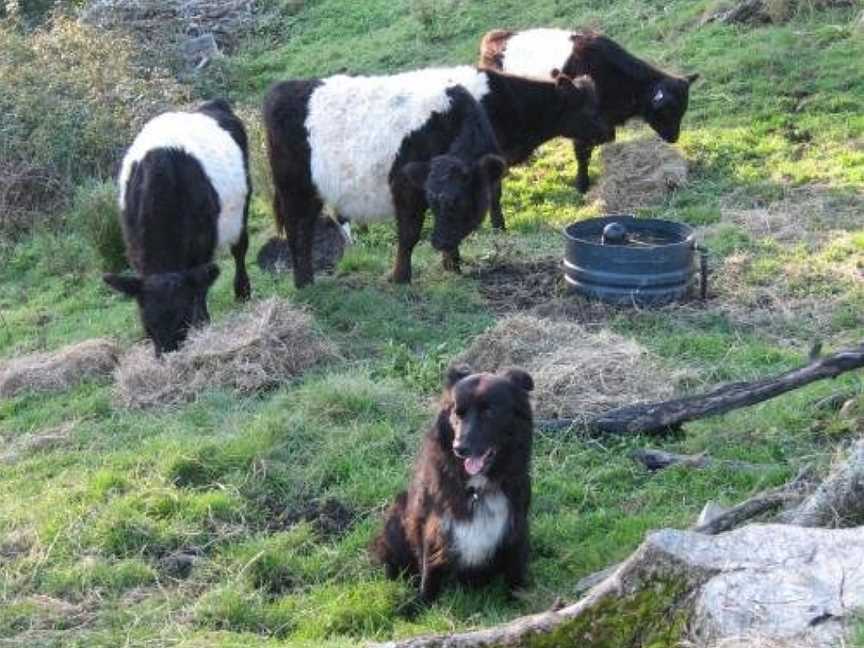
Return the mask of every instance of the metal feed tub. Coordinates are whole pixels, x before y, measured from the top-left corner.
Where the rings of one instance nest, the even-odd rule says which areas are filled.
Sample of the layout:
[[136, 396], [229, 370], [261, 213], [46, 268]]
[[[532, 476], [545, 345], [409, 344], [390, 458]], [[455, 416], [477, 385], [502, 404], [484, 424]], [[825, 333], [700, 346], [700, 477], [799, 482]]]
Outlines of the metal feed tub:
[[656, 306], [683, 299], [689, 292], [695, 278], [697, 253], [701, 266], [701, 292], [704, 299], [707, 288], [705, 251], [696, 245], [691, 228], [683, 224], [657, 219], [638, 219], [630, 215], [612, 215], [574, 223], [564, 229], [566, 244], [564, 264], [565, 278], [569, 286], [578, 293], [610, 303], [643, 306]]

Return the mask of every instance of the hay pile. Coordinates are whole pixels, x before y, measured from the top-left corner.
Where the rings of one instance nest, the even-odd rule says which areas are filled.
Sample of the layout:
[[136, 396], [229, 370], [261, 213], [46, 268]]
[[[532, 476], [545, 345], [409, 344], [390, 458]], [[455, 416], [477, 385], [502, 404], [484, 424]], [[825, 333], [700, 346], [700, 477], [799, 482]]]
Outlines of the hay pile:
[[116, 393], [121, 403], [128, 408], [143, 408], [170, 405], [193, 400], [203, 391], [212, 388], [225, 388], [248, 394], [278, 386], [295, 378], [311, 367], [338, 355], [335, 346], [315, 330], [313, 318], [309, 313], [282, 300], [273, 298], [253, 304], [249, 309], [215, 325], [194, 331], [181, 349], [156, 360], [149, 344], [137, 346], [124, 356], [116, 372]]
[[687, 163], [677, 149], [655, 137], [641, 139], [605, 145], [602, 149], [603, 173], [596, 187], [589, 192], [588, 198], [600, 203], [601, 210], [610, 213], [633, 213], [636, 209], [660, 205], [670, 193], [686, 184], [687, 178]]
[[19, 357], [0, 364], [0, 398], [10, 398], [26, 392], [61, 392], [86, 381], [109, 377], [117, 365], [120, 349], [112, 341], [104, 339], [93, 339], [62, 348], [55, 352], [40, 353]]
[[618, 406], [670, 398], [673, 394], [673, 376], [660, 365], [659, 361], [636, 342], [606, 331], [591, 333], [576, 323], [554, 322], [526, 315], [517, 315], [502, 320], [490, 330], [476, 338], [471, 345], [456, 361], [465, 363], [477, 371], [494, 371], [505, 366], [519, 366], [529, 371], [535, 380], [535, 414], [538, 418], [569, 417], [600, 413]]

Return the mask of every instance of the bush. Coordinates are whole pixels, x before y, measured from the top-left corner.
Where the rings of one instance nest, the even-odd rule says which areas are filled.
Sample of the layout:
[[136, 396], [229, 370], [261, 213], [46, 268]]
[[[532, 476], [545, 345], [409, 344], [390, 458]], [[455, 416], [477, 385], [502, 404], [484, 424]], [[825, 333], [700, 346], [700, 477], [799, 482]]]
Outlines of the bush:
[[[40, 27], [26, 33], [9, 21], [0, 22], [0, 113], [0, 160], [5, 161], [0, 170], [0, 206], [6, 214], [0, 223], [6, 233], [28, 228], [40, 211], [54, 211], [72, 196], [71, 187], [87, 178], [113, 176], [116, 165], [134, 133], [147, 119], [169, 108], [188, 101], [188, 95], [165, 70], [139, 64], [139, 50], [129, 37], [116, 32], [89, 27], [57, 13]], [[51, 188], [34, 194], [25, 188], [34, 185]], [[3, 195], [3, 187], [13, 188]]]
[[116, 186], [111, 182], [90, 179], [76, 189], [72, 207], [67, 217], [67, 221], [71, 228], [81, 234], [93, 247], [99, 258], [99, 269], [106, 272], [117, 272], [124, 269], [128, 266], [121, 226]]

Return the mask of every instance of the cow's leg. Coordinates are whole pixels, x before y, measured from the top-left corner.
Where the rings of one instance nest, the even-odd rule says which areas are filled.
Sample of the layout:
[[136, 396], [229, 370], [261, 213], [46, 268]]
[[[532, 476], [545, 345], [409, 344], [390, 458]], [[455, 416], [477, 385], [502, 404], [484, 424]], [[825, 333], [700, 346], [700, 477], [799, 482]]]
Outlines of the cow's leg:
[[416, 192], [405, 192], [397, 191], [393, 193], [396, 216], [396, 220], [398, 239], [396, 257], [391, 279], [395, 283], [410, 283], [412, 276], [411, 260], [413, 251], [420, 238], [426, 209], [425, 200]]
[[442, 264], [445, 270], [461, 274], [461, 256], [458, 247], [451, 251], [446, 251], [442, 253]]
[[502, 192], [502, 182], [499, 180], [491, 184], [493, 185], [490, 187], [491, 195], [490, 220], [493, 228], [503, 231], [506, 229], [505, 223], [501, 206]]
[[276, 196], [274, 206], [277, 211], [277, 221], [283, 225], [291, 252], [295, 287], [299, 289], [314, 282], [314, 270], [312, 260], [312, 251], [314, 240], [314, 229], [321, 212], [323, 205], [318, 196], [310, 192], [302, 195], [298, 193], [289, 194], [286, 192]]
[[594, 146], [585, 143], [575, 139], [573, 142], [575, 156], [577, 161], [577, 172], [576, 187], [579, 192], [583, 193], [587, 192], [589, 185], [589, 177], [588, 173], [590, 160]]
[[245, 258], [248, 248], [248, 235], [245, 225], [238, 240], [230, 249], [235, 261], [235, 272], [234, 285], [235, 299], [238, 301], [247, 301], [251, 296], [251, 288], [245, 264]]

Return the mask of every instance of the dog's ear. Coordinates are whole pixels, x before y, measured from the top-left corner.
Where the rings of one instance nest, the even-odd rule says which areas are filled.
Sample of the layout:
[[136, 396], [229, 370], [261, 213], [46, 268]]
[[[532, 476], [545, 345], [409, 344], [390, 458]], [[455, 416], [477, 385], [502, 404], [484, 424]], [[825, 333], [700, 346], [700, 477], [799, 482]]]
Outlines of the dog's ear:
[[500, 375], [517, 387], [527, 392], [534, 390], [534, 382], [532, 376], [527, 372], [518, 368], [509, 368], [502, 371]]
[[454, 431], [450, 421], [451, 405], [442, 409], [439, 413], [435, 425], [435, 429], [437, 433], [437, 438], [440, 445], [448, 452], [452, 446], [454, 437]]
[[447, 370], [445, 377], [445, 389], [450, 390], [458, 382], [472, 373], [471, 368], [464, 364], [457, 365], [451, 365]]

